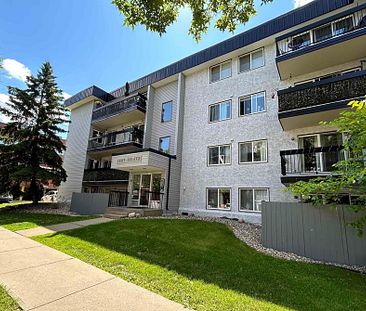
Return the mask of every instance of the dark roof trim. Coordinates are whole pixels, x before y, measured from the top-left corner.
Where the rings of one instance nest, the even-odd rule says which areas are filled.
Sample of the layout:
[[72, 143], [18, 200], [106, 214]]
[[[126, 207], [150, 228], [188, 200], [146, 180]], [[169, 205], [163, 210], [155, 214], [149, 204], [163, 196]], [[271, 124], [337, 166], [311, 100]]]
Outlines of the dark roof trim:
[[[316, 0], [304, 6], [289, 12], [233, 37], [185, 58], [130, 83], [130, 92], [136, 91], [143, 87], [159, 81], [199, 65], [228, 53], [261, 40], [265, 38], [325, 14], [350, 4], [355, 0]], [[116, 98], [124, 95], [125, 88], [121, 87], [111, 92], [111, 95]], [[65, 101], [65, 105], [68, 106], [76, 102], [72, 97], [67, 101]]]
[[114, 99], [113, 95], [109, 93], [94, 85], [74, 95], [68, 99], [64, 101], [64, 106], [69, 106], [88, 97], [93, 96], [99, 98], [104, 101], [109, 101]]

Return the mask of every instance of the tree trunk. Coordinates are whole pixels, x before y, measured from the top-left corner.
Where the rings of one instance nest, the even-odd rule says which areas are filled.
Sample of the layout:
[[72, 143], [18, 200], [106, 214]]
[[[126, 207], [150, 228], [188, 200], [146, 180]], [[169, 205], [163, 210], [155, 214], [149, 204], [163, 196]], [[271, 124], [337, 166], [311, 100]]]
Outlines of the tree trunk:
[[32, 176], [31, 181], [30, 187], [30, 191], [32, 195], [32, 205], [37, 205], [38, 203], [38, 190], [36, 178], [35, 176]]

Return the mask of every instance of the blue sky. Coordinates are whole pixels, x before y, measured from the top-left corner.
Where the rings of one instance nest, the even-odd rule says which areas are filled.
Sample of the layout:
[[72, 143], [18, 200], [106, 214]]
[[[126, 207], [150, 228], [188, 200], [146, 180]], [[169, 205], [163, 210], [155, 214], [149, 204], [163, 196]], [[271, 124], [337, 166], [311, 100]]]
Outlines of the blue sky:
[[[144, 27], [138, 27], [132, 30], [122, 25], [123, 17], [109, 0], [64, 0], [60, 1], [40, 0], [25, 1], [21, 0], [2, 1], [1, 8], [0, 31], [0, 56], [5, 60], [4, 64], [5, 70], [0, 72], [0, 104], [6, 99], [7, 85], [23, 87], [25, 76], [30, 73], [35, 73], [44, 61], [51, 62], [60, 88], [71, 95], [93, 84], [110, 91], [122, 86], [127, 81], [131, 81], [234, 35], [228, 32], [223, 33], [211, 28], [198, 44], [187, 34], [191, 18], [189, 11], [182, 11], [177, 23], [170, 27], [165, 35], [161, 37], [158, 34], [147, 32]], [[275, 0], [272, 4], [257, 6], [258, 14], [245, 25], [240, 26], [235, 34], [239, 33], [293, 9], [295, 5], [302, 4], [310, 0]]]

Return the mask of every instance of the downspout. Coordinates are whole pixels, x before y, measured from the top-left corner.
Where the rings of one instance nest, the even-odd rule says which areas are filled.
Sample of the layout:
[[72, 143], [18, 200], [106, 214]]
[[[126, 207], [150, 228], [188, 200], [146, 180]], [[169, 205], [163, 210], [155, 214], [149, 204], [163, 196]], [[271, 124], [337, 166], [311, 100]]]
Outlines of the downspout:
[[168, 212], [169, 208], [169, 199], [170, 183], [171, 167], [171, 157], [169, 157], [168, 173], [167, 188], [166, 205], [166, 209]]

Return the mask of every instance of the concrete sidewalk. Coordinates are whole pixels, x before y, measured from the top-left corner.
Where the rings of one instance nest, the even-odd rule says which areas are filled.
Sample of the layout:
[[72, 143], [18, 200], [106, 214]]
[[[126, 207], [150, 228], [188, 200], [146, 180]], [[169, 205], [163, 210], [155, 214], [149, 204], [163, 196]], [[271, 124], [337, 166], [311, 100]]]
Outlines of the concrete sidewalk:
[[99, 311], [104, 310], [117, 311], [162, 311], [187, 310], [183, 306], [140, 287], [125, 281], [86, 263], [13, 232], [0, 227], [0, 282], [17, 301], [24, 310], [51, 311], [71, 311], [88, 310]]
[[64, 231], [68, 230], [77, 229], [91, 225], [100, 224], [112, 221], [114, 219], [111, 219], [103, 217], [99, 217], [97, 218], [91, 219], [73, 222], [57, 224], [55, 225], [46, 226], [46, 227], [41, 226], [29, 229], [21, 230], [15, 232], [26, 237], [30, 237], [39, 235], [43, 235], [51, 233], [55, 233]]

